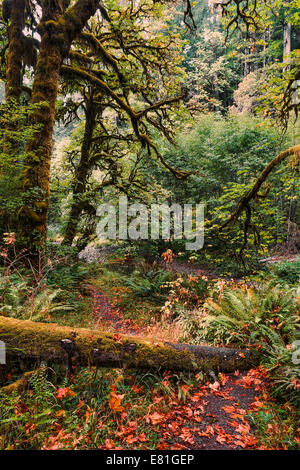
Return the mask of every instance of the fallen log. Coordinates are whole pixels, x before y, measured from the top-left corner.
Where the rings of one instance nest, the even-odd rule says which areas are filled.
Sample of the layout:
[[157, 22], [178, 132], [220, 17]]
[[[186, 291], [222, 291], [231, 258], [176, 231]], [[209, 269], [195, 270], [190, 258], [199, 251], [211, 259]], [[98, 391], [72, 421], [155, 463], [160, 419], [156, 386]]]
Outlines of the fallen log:
[[24, 391], [28, 388], [30, 380], [33, 376], [34, 374], [38, 373], [39, 369], [27, 372], [20, 378], [14, 382], [0, 389], [1, 392], [7, 395], [11, 395], [15, 392], [20, 393]]
[[173, 370], [212, 370], [226, 372], [232, 372], [236, 370], [246, 370], [257, 364], [257, 357], [254, 352], [246, 349], [242, 350], [183, 344], [177, 344], [162, 342], [157, 342], [146, 339], [79, 328], [64, 327], [51, 323], [40, 323], [27, 320], [21, 320], [0, 316], [0, 337], [6, 344], [7, 357], [29, 358], [48, 363], [65, 363], [68, 369], [73, 369], [75, 365], [120, 368], [125, 367], [143, 369], [151, 368]]

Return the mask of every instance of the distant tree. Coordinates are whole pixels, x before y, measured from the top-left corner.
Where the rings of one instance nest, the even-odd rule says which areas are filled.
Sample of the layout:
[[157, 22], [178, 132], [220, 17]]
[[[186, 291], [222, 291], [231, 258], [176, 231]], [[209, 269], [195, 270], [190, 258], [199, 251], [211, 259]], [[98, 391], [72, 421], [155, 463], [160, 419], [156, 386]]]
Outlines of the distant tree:
[[260, 82], [261, 78], [258, 72], [252, 72], [247, 75], [234, 92], [234, 104], [229, 109], [231, 112], [241, 114], [254, 114], [256, 109], [258, 105], [258, 100], [261, 96], [260, 87]]

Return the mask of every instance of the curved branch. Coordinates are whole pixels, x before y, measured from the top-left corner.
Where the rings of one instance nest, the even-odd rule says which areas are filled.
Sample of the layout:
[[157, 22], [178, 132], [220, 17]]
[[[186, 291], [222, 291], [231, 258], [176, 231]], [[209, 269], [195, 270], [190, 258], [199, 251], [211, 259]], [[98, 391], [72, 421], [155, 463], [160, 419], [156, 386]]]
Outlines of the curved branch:
[[68, 73], [71, 75], [75, 75], [93, 84], [110, 96], [118, 103], [120, 107], [128, 113], [130, 117], [136, 120], [138, 116], [130, 106], [118, 96], [118, 94], [113, 91], [104, 81], [97, 77], [92, 73], [76, 67], [72, 67], [64, 64], [61, 68], [62, 73]]
[[187, 172], [180, 170], [175, 169], [166, 162], [166, 161], [161, 154], [156, 146], [151, 140], [147, 134], [140, 134], [140, 140], [145, 143], [148, 147], [148, 148], [152, 148], [162, 164], [174, 175], [177, 179], [182, 180], [193, 174], [197, 174], [197, 171], [191, 171]]
[[186, 93], [185, 92], [180, 95], [175, 97], [162, 100], [158, 101], [157, 102], [152, 104], [147, 108], [143, 110], [138, 113], [138, 117], [144, 116], [145, 115], [149, 112], [153, 111], [160, 108], [165, 105], [169, 105], [177, 102], [184, 98], [186, 95]]
[[291, 157], [297, 162], [300, 161], [300, 145], [296, 145], [288, 149], [281, 153], [272, 160], [265, 168], [261, 173], [250, 190], [242, 197], [236, 209], [229, 217], [226, 222], [222, 224], [219, 230], [223, 229], [227, 226], [236, 222], [238, 218], [241, 214], [247, 208], [250, 201], [255, 197], [256, 197], [260, 188], [272, 170], [277, 166], [283, 162], [286, 158]]
[[123, 75], [119, 69], [117, 61], [104, 47], [101, 43], [93, 34], [85, 32], [82, 32], [80, 36], [83, 40], [91, 44], [95, 49], [101, 56], [105, 63], [111, 66], [117, 75], [119, 79], [121, 84], [125, 84], [125, 80]]

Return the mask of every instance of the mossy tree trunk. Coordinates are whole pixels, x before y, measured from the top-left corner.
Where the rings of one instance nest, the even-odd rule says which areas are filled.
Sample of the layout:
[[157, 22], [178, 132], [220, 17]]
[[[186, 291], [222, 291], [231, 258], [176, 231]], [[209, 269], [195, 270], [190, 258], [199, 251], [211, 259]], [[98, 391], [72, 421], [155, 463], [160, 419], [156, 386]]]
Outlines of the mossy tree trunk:
[[50, 185], [50, 164], [52, 149], [52, 140], [55, 117], [55, 111], [59, 79], [59, 71], [62, 57], [59, 45], [55, 43], [51, 43], [51, 33], [45, 33], [41, 41], [40, 54], [37, 66], [33, 88], [32, 99], [32, 104], [38, 105], [38, 107], [31, 117], [31, 125], [36, 126], [37, 130], [28, 141], [25, 148], [24, 190], [27, 194], [26, 203], [23, 207], [20, 215], [22, 243], [31, 251], [36, 251], [44, 242], [46, 238], [47, 222], [49, 201]]
[[40, 50], [37, 62], [32, 92], [31, 104], [36, 105], [31, 117], [31, 123], [36, 130], [27, 141], [25, 149], [24, 189], [25, 197], [25, 202], [20, 213], [20, 244], [32, 253], [43, 250], [46, 238], [50, 187], [50, 166], [53, 141], [52, 143], [55, 118], [56, 103], [58, 92], [60, 68], [63, 60], [67, 56], [73, 41], [81, 31], [90, 17], [94, 15], [98, 6], [98, 2], [94, 0], [78, 0], [73, 6], [64, 11], [61, 1], [42, 2], [42, 18], [38, 28], [41, 37]]
[[23, 30], [25, 26], [25, 0], [14, 0], [11, 2], [10, 23], [7, 29], [8, 43], [7, 65], [6, 78], [6, 101], [13, 99], [19, 102], [22, 90], [23, 77], [22, 54], [22, 49], [20, 46], [22, 42]]
[[[6, 122], [4, 126], [5, 132], [2, 147], [3, 154], [10, 156], [12, 165], [18, 160], [19, 146], [19, 140], [14, 137], [18, 129], [15, 121], [11, 122], [11, 114], [15, 112], [15, 108], [19, 104], [22, 91], [23, 77], [22, 50], [21, 43], [22, 45], [23, 30], [25, 26], [25, 0], [13, 0], [10, 5], [6, 20], [10, 22], [7, 27], [8, 49], [6, 60], [6, 82], [5, 87], [6, 103], [8, 107], [7, 111]], [[5, 173], [6, 169], [3, 169], [3, 162], [1, 162], [1, 172]]]
[[67, 245], [71, 246], [76, 235], [78, 224], [83, 208], [83, 203], [82, 199], [86, 190], [87, 180], [90, 169], [90, 151], [92, 146], [93, 134], [96, 124], [97, 106], [94, 102], [93, 93], [85, 100], [85, 126], [83, 139], [81, 149], [79, 162], [75, 172], [73, 187], [73, 199], [63, 241], [63, 245]]
[[[22, 135], [19, 114], [19, 108], [23, 82], [23, 73], [22, 46], [23, 30], [25, 26], [25, 0], [13, 0], [8, 3], [3, 4], [3, 18], [7, 23], [7, 33], [8, 45], [6, 57], [6, 82], [5, 87], [6, 103], [5, 112], [2, 116], [1, 121], [1, 125], [3, 132], [0, 151], [1, 156], [0, 163], [0, 173], [3, 188], [7, 187], [12, 188], [16, 195], [20, 191], [21, 183], [19, 178], [21, 161], [20, 156]], [[2, 207], [0, 213], [0, 222], [1, 232], [8, 232], [17, 231], [18, 225], [17, 216], [11, 213]]]
[[36, 323], [31, 321], [19, 320], [0, 316], [0, 338], [6, 343], [7, 357], [34, 359], [38, 362], [43, 361], [49, 363], [65, 363], [69, 368], [73, 369], [78, 365], [86, 366], [90, 364], [102, 367], [112, 367], [121, 368], [126, 366], [134, 368], [145, 369], [151, 368], [173, 370], [212, 370], [230, 372], [237, 370], [247, 370], [257, 363], [257, 357], [249, 350], [241, 350], [225, 348], [156, 342], [150, 340], [101, 332], [97, 330], [91, 330], [79, 328], [62, 327], [55, 324]]

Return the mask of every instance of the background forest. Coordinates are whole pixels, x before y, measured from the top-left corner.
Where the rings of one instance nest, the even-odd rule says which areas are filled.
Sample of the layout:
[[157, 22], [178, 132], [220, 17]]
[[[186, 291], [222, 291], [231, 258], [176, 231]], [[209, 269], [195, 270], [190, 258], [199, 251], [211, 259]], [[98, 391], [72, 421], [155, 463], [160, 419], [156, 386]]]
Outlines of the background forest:
[[[300, 0], [251, 1], [247, 0], [211, 1], [91, 0], [2, 0], [0, 18], [0, 336], [8, 345], [8, 364], [0, 366], [0, 449], [202, 449], [205, 438], [210, 448], [299, 449], [299, 366], [294, 357], [299, 338], [300, 209], [299, 204], [300, 123], [297, 118], [300, 102]], [[50, 338], [56, 338], [56, 325], [77, 329], [81, 327], [104, 333], [117, 348], [128, 334], [157, 345], [166, 342], [250, 349], [257, 357], [249, 373], [211, 369], [165, 372], [166, 367], [148, 367], [148, 372], [123, 368], [65, 367], [50, 360], [43, 344], [28, 351], [29, 343], [40, 341], [34, 322], [46, 323]], [[168, 240], [104, 240], [97, 238], [97, 207], [105, 202], [116, 206], [121, 195], [127, 195], [129, 203], [205, 204], [205, 243], [202, 251], [185, 251], [185, 240], [175, 240], [173, 232]], [[236, 435], [199, 417], [199, 391], [211, 401], [236, 377], [253, 400], [240, 414]], [[9, 338], [11, 334], [22, 331], [23, 326], [32, 340], [26, 344]], [[187, 419], [194, 423], [192, 430], [181, 431]]]

